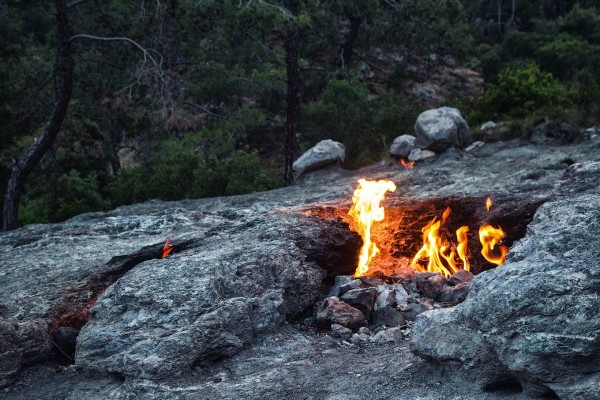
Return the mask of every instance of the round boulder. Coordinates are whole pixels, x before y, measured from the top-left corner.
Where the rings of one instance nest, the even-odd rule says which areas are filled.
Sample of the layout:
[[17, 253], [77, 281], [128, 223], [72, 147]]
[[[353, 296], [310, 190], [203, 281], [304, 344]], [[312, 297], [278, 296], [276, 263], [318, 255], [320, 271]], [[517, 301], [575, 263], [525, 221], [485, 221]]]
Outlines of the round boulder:
[[390, 147], [389, 153], [391, 157], [407, 159], [414, 146], [416, 138], [414, 136], [405, 134], [400, 136], [396, 137]]
[[420, 114], [415, 124], [416, 142], [415, 146], [424, 149], [428, 149], [437, 152], [442, 152], [451, 147], [456, 147], [463, 148], [468, 144], [470, 137], [469, 129], [468, 125], [457, 109], [448, 107], [442, 107], [440, 108], [428, 110]]
[[339, 162], [343, 162], [345, 158], [345, 146], [341, 143], [328, 139], [319, 142], [299, 157], [293, 164], [293, 169], [296, 177], [308, 172], [322, 168]]

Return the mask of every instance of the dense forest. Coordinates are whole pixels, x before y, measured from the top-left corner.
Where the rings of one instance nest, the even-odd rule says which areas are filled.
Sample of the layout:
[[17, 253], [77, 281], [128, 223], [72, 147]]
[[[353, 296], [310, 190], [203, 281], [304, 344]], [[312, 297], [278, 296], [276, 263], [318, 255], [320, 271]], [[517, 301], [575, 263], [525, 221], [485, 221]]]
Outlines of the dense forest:
[[[346, 168], [357, 168], [385, 157], [393, 137], [411, 132], [416, 116], [427, 108], [443, 105], [458, 107], [472, 127], [488, 120], [511, 122], [526, 127], [543, 118], [560, 119], [583, 128], [600, 122], [600, 8], [597, 1], [547, 0], [308, 0], [290, 1], [262, 0], [55, 0], [0, 0], [0, 192], [23, 191], [16, 199], [19, 224], [60, 221], [77, 214], [156, 198], [165, 200], [239, 194], [278, 187], [290, 183], [289, 166], [292, 159], [321, 139], [330, 138], [346, 144]], [[20, 182], [10, 176], [21, 167]], [[24, 165], [28, 156], [32, 167]]]

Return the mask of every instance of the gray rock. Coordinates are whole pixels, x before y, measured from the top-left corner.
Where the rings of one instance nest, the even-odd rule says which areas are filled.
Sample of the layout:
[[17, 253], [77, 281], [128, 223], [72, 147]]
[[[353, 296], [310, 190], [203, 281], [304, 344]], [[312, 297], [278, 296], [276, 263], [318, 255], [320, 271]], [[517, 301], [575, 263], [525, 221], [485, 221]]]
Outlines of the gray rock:
[[316, 307], [316, 317], [317, 325], [323, 328], [329, 328], [334, 323], [344, 326], [356, 332], [361, 326], [367, 325], [367, 321], [363, 313], [359, 310], [345, 303], [334, 297], [329, 297], [318, 303]]
[[436, 154], [435, 152], [428, 150], [424, 150], [416, 148], [412, 150], [411, 151], [408, 157], [409, 161], [421, 161], [435, 156]]
[[[335, 277], [334, 285], [332, 287], [328, 295], [330, 297], [338, 297], [342, 294], [341, 289], [341, 287], [353, 281], [354, 280], [353, 276], [345, 275], [341, 275]], [[344, 291], [344, 292], [351, 289], [349, 287], [348, 289]], [[359, 280], [359, 284], [360, 286], [360, 282]], [[351, 287], [354, 288], [356, 287]]]
[[350, 340], [352, 342], [351, 343], [360, 345], [361, 344], [367, 343], [368, 339], [369, 341], [369, 337], [367, 334], [363, 333], [354, 333]]
[[402, 308], [407, 306], [409, 295], [406, 290], [403, 286], [402, 284], [395, 284], [394, 286], [395, 296], [395, 300], [398, 307]]
[[305, 173], [312, 171], [334, 164], [343, 162], [345, 158], [345, 149], [344, 144], [328, 139], [319, 142], [299, 157], [293, 164], [293, 169], [296, 177], [298, 177]]
[[373, 343], [400, 343], [403, 341], [404, 337], [400, 327], [395, 327], [386, 329], [379, 332], [370, 338], [369, 341]]
[[402, 135], [395, 138], [390, 147], [389, 151], [390, 157], [401, 158], [407, 159], [410, 153], [413, 149], [416, 138], [411, 135]]
[[484, 130], [488, 129], [493, 128], [496, 126], [496, 123], [492, 121], [488, 121], [481, 125], [480, 130]]
[[471, 152], [480, 148], [484, 146], [486, 142], [482, 141], [475, 141], [466, 147], [465, 150], [467, 152]]
[[554, 142], [563, 143], [572, 143], [576, 141], [580, 141], [584, 138], [584, 134], [576, 127], [560, 121], [548, 121], [537, 125], [533, 129], [530, 136], [530, 142], [537, 144], [548, 144]]
[[468, 144], [470, 137], [469, 129], [468, 125], [457, 109], [448, 107], [442, 107], [435, 109], [427, 110], [419, 115], [415, 124], [416, 141], [415, 146], [424, 149], [428, 149], [437, 152], [441, 152], [451, 147], [456, 147], [463, 148]]
[[377, 288], [378, 293], [376, 301], [374, 307], [375, 310], [380, 310], [387, 307], [394, 305], [396, 301], [396, 297], [395, 290], [394, 286], [390, 285], [378, 285]]
[[372, 312], [372, 321], [374, 325], [383, 325], [393, 327], [397, 326], [401, 326], [405, 324], [405, 320], [402, 314], [394, 308], [389, 306]]
[[365, 316], [368, 319], [372, 310], [374, 306], [377, 295], [377, 289], [372, 287], [367, 288], [363, 288], [353, 289], [347, 292], [341, 296], [341, 300], [354, 307], [360, 310]]
[[458, 361], [486, 382], [493, 383], [506, 379], [507, 375], [520, 382], [526, 392], [535, 395], [554, 393], [562, 399], [577, 399], [594, 398], [600, 385], [600, 342], [597, 337], [600, 330], [600, 297], [596, 294], [600, 283], [600, 194], [584, 194], [577, 198], [563, 199], [547, 203], [540, 207], [528, 229], [527, 236], [512, 247], [506, 265], [475, 276], [469, 298], [456, 307], [422, 314], [414, 326], [411, 347], [417, 354], [443, 362]]
[[350, 340], [353, 334], [352, 330], [346, 327], [336, 323], [332, 323], [334, 324], [331, 324], [331, 333], [333, 337], [336, 337], [346, 341]]
[[370, 329], [368, 327], [364, 326], [362, 327], [360, 327], [358, 331], [359, 334], [363, 334], [370, 335], [371, 333]]
[[340, 285], [339, 290], [339, 295], [341, 295], [351, 290], [359, 288], [363, 282], [359, 279], [353, 279], [349, 281]]
[[413, 303], [409, 303], [406, 307], [402, 309], [402, 314], [406, 321], [415, 321], [417, 318], [417, 316], [424, 312], [432, 309], [432, 306], [427, 303], [423, 302], [415, 302]]

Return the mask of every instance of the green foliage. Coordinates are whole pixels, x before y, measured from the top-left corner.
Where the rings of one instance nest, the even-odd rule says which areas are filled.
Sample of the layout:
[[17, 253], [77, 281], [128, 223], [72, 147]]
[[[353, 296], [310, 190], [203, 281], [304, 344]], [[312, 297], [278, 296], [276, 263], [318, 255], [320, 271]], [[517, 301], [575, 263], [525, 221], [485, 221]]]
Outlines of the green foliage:
[[542, 72], [537, 64], [533, 62], [517, 62], [503, 69], [499, 74], [497, 83], [489, 85], [481, 103], [481, 110], [490, 118], [521, 118], [529, 116], [558, 111], [569, 104], [568, 93], [564, 86], [549, 73]]

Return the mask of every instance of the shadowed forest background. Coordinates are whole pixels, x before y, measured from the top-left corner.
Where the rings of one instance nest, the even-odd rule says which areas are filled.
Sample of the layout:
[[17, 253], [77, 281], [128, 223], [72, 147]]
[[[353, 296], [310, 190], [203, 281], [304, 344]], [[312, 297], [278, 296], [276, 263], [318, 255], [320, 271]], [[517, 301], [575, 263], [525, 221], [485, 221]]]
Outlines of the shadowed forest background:
[[[596, 1], [544, 0], [366, 0], [352, 1], [170, 0], [166, 1], [74, 0], [66, 4], [72, 32], [73, 92], [58, 137], [27, 179], [19, 212], [19, 223], [58, 222], [83, 212], [96, 211], [155, 198], [169, 200], [238, 194], [275, 188], [284, 184], [284, 132], [288, 99], [289, 38], [297, 39], [299, 82], [296, 156], [322, 139], [330, 138], [346, 144], [346, 168], [356, 168], [384, 158], [394, 137], [411, 132], [417, 115], [428, 108], [445, 105], [459, 108], [473, 129], [487, 120], [510, 121], [516, 137], [544, 118], [559, 119], [582, 128], [600, 123], [600, 8]], [[42, 131], [55, 104], [57, 92], [57, 40], [54, 4], [48, 1], [0, 0], [0, 193], [4, 193], [15, 161]]]

